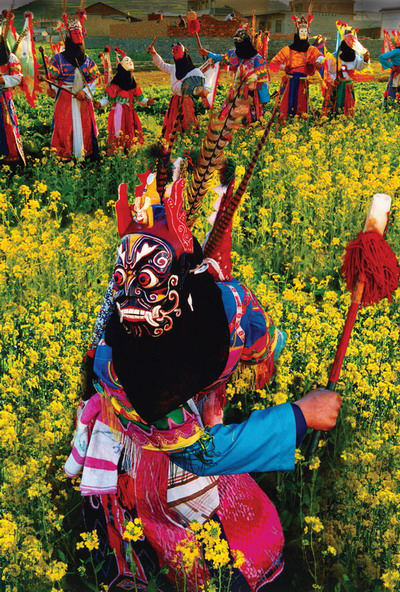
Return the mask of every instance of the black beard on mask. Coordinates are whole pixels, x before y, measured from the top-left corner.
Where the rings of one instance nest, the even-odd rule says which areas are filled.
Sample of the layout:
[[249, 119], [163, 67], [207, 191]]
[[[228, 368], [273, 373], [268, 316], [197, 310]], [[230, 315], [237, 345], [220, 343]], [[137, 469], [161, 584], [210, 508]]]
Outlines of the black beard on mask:
[[0, 37], [0, 65], [4, 65], [8, 63], [9, 53], [9, 52], [3, 37]]
[[299, 52], [304, 53], [307, 51], [310, 46], [308, 39], [305, 40], [301, 40], [298, 33], [297, 32], [294, 36], [294, 42], [289, 46], [291, 50]]
[[115, 84], [123, 90], [128, 91], [136, 88], [137, 85], [136, 82], [133, 71], [129, 71], [125, 70], [121, 64], [118, 64], [116, 73], [111, 82], [111, 84]]
[[177, 60], [174, 58], [176, 69], [176, 76], [177, 80], [182, 80], [189, 72], [195, 68], [189, 53], [185, 50], [184, 56], [180, 59]]
[[116, 312], [112, 316], [106, 328], [105, 335], [106, 342], [112, 349], [112, 356], [114, 368], [131, 404], [144, 420], [150, 422], [159, 419], [185, 402], [218, 379], [221, 375], [226, 365], [229, 353], [230, 334], [221, 291], [208, 271], [198, 274], [189, 273], [189, 269], [193, 269], [204, 259], [199, 243], [194, 239], [194, 253], [182, 255], [172, 270], [179, 278], [178, 289], [182, 314], [174, 319], [173, 327], [158, 338], [143, 332], [140, 337], [125, 330]]
[[241, 42], [234, 41], [236, 54], [239, 59], [249, 59], [258, 54], [252, 43], [249, 37], [247, 37]]
[[74, 43], [70, 37], [66, 35], [65, 42], [65, 50], [62, 52], [65, 58], [69, 63], [75, 67], [77, 66], [77, 62], [80, 66], [84, 63], [86, 56], [84, 43], [80, 44]]
[[347, 62], [353, 62], [356, 58], [356, 54], [354, 50], [348, 46], [346, 42], [343, 40], [340, 46], [340, 51], [339, 56], [342, 61]]

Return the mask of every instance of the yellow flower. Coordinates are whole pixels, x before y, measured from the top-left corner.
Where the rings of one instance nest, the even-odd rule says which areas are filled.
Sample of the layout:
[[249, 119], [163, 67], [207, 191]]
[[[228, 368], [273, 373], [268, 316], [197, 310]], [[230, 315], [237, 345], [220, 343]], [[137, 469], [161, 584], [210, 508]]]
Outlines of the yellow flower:
[[143, 537], [144, 530], [143, 528], [143, 524], [139, 518], [135, 518], [133, 522], [131, 520], [125, 524], [125, 530], [122, 535], [124, 539], [134, 542], [138, 540]]
[[61, 580], [63, 578], [67, 571], [67, 565], [64, 563], [60, 561], [53, 561], [49, 566], [46, 575], [48, 579], [53, 582], [57, 582]]
[[80, 534], [82, 540], [76, 544], [76, 549], [82, 549], [86, 547], [89, 551], [99, 548], [99, 541], [97, 531], [93, 530], [92, 532], [84, 532]]

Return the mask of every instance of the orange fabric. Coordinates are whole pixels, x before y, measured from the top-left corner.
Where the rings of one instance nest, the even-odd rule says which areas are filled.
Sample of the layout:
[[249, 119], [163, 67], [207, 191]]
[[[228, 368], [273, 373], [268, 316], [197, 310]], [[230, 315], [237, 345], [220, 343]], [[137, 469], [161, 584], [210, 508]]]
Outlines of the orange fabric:
[[274, 70], [274, 66], [284, 64], [287, 73], [299, 72], [300, 73], [307, 74], [306, 67], [307, 64], [311, 63], [315, 64], [317, 58], [321, 56], [320, 52], [315, 46], [310, 46], [306, 52], [300, 52], [291, 50], [287, 45], [275, 55], [271, 62], [271, 69]]

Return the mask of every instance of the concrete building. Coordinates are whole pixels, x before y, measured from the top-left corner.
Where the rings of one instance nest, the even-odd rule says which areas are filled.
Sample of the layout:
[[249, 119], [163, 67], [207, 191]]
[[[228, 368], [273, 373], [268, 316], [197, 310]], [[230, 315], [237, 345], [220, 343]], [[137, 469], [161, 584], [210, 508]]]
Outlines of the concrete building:
[[130, 15], [102, 2], [96, 2], [95, 4], [91, 5], [86, 8], [87, 15], [87, 19], [85, 23], [85, 27], [89, 36], [108, 36], [110, 32], [110, 26], [115, 24], [129, 22], [137, 22], [139, 19]]
[[383, 8], [380, 10], [381, 20], [381, 34], [383, 38], [383, 32], [386, 28], [389, 31], [400, 29], [400, 5], [392, 8]]

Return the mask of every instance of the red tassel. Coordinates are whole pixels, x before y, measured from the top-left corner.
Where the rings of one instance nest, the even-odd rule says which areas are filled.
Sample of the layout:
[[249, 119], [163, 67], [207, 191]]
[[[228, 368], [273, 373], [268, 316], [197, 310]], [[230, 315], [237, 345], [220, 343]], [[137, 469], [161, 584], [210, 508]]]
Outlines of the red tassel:
[[199, 32], [200, 28], [200, 22], [196, 19], [192, 19], [194, 20], [188, 20], [187, 27], [188, 25], [188, 32], [191, 34], [195, 34]]
[[359, 232], [358, 237], [347, 245], [342, 268], [342, 273], [348, 289], [353, 292], [358, 280], [364, 281], [364, 290], [361, 302], [361, 306], [371, 305], [378, 302], [386, 297], [391, 302], [393, 292], [398, 288], [400, 272], [400, 268], [394, 252], [384, 238], [376, 231]]
[[262, 389], [265, 385], [272, 377], [274, 373], [275, 368], [274, 357], [274, 353], [270, 354], [270, 355], [257, 365], [256, 382], [256, 389]]

